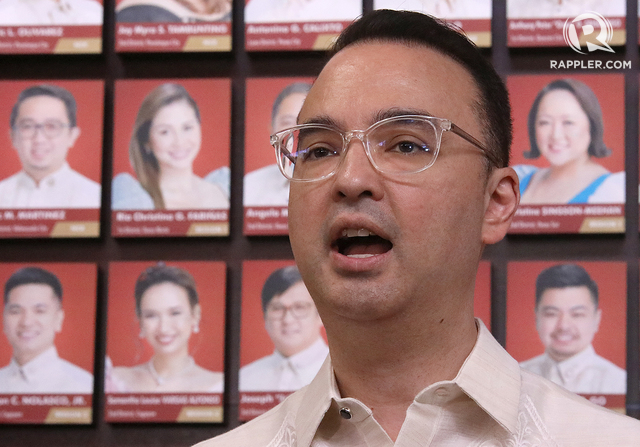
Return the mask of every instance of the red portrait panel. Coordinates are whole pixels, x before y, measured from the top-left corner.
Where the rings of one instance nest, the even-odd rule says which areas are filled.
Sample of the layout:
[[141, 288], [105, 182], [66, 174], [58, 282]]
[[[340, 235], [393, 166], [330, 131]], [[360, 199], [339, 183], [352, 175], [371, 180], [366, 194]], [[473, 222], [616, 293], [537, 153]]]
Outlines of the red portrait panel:
[[[79, 263], [2, 263], [0, 267], [0, 284], [4, 285], [7, 281], [18, 269], [26, 267], [37, 267], [53, 273], [60, 281], [63, 293], [62, 300], [62, 305], [64, 312], [64, 318], [61, 331], [55, 336], [55, 345], [60, 357], [93, 374], [94, 364], [95, 326], [97, 282], [97, 269], [95, 264]], [[0, 339], [0, 365], [8, 364], [12, 355], [12, 349], [4, 335]]]
[[[136, 313], [134, 291], [137, 279], [145, 269], [158, 264], [157, 262], [114, 262], [110, 264], [109, 273], [108, 321], [107, 332], [107, 355], [115, 366], [133, 366], [148, 361], [153, 354], [153, 350], [146, 341], [140, 338], [140, 326]], [[191, 334], [189, 341], [189, 351], [197, 365], [212, 371], [224, 371], [225, 295], [225, 264], [221, 262], [182, 261], [178, 262], [166, 262], [166, 265], [178, 267], [190, 273], [195, 280], [202, 314], [199, 326], [199, 332]]]
[[528, 164], [540, 167], [547, 167], [550, 163], [542, 156], [535, 159], [525, 158], [524, 153], [530, 150], [529, 137], [527, 128], [528, 114], [539, 91], [553, 81], [563, 79], [574, 79], [582, 82], [590, 88], [598, 99], [602, 113], [604, 128], [604, 144], [612, 151], [610, 156], [596, 159], [597, 162], [612, 172], [624, 171], [624, 119], [625, 115], [624, 94], [624, 77], [620, 74], [574, 74], [570, 76], [561, 74], [551, 75], [519, 75], [509, 76], [507, 83], [512, 104], [512, 112], [514, 129], [511, 161], [511, 165]]
[[[241, 367], [274, 352], [274, 345], [266, 331], [261, 301], [261, 293], [265, 282], [272, 273], [283, 267], [295, 265], [294, 260], [265, 260], [261, 261], [244, 261], [243, 266], [242, 296], [241, 340], [240, 361]], [[322, 336], [326, 339], [326, 334], [322, 330]]]
[[166, 83], [173, 83], [182, 85], [197, 104], [201, 116], [202, 143], [198, 155], [193, 164], [194, 173], [201, 177], [220, 167], [229, 166], [230, 150], [230, 110], [231, 92], [229, 79], [156, 79], [152, 80], [120, 80], [116, 82], [114, 102], [113, 175], [125, 172], [135, 177], [135, 173], [129, 160], [129, 143], [132, 136], [132, 131], [138, 111], [143, 100], [154, 88]]
[[265, 166], [275, 164], [275, 157], [274, 150], [270, 143], [269, 136], [275, 131], [272, 127], [272, 114], [275, 100], [285, 88], [297, 83], [303, 83], [312, 84], [314, 79], [306, 77], [298, 78], [253, 78], [247, 80], [246, 91], [245, 136], [245, 174]]
[[[507, 81], [512, 103], [514, 130], [511, 164], [518, 174], [520, 182], [521, 201], [509, 231], [513, 233], [623, 233], [625, 228], [624, 211], [626, 184], [625, 174], [624, 131], [625, 109], [624, 100], [624, 77], [619, 74], [591, 75], [522, 75], [510, 76]], [[529, 113], [536, 113], [532, 118], [532, 130], [529, 136]]]
[[[513, 262], [508, 264], [507, 305], [507, 329], [506, 348], [513, 357], [520, 362], [527, 361], [524, 367], [576, 392], [586, 396], [595, 403], [612, 408], [624, 408], [626, 382], [624, 370], [626, 366], [626, 265], [621, 262], [538, 261], [534, 262]], [[536, 314], [536, 281], [544, 270], [545, 274], [541, 284], [544, 288], [541, 298], [542, 307]], [[598, 311], [593, 310], [593, 293], [590, 288], [591, 281], [598, 285]], [[590, 350], [589, 345], [593, 346], [594, 353]]]
[[13, 147], [9, 131], [10, 115], [20, 93], [27, 88], [40, 85], [52, 85], [64, 88], [72, 94], [77, 104], [77, 126], [81, 133], [68, 153], [67, 160], [72, 169], [98, 183], [101, 181], [104, 96], [104, 82], [99, 80], [30, 80], [28, 81], [0, 81], [0, 99], [3, 105], [0, 109], [0, 121], [8, 131], [1, 132], [0, 140], [5, 151], [5, 156], [0, 167], [0, 180], [10, 176], [22, 169], [20, 161]]
[[599, 306], [602, 310], [602, 317], [599, 330], [593, 340], [593, 346], [598, 353], [624, 369], [626, 364], [626, 264], [619, 262], [583, 262], [561, 261], [533, 261], [529, 262], [511, 262], [508, 266], [507, 299], [507, 349], [516, 360], [523, 361], [543, 353], [545, 349], [536, 331], [535, 316], [535, 301], [536, 279], [544, 269], [561, 264], [577, 264], [585, 269], [598, 286], [599, 292]]

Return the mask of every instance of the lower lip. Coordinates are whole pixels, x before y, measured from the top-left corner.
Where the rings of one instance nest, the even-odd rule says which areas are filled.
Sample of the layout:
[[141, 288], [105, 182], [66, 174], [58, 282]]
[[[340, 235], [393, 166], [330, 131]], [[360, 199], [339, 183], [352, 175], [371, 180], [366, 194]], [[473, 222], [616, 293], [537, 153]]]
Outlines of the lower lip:
[[47, 156], [48, 152], [44, 151], [33, 151], [31, 155], [33, 159], [37, 160], [41, 160], [45, 158]]
[[32, 333], [30, 334], [19, 334], [19, 337], [21, 341], [27, 342], [34, 339], [39, 335], [37, 334]]
[[553, 341], [558, 344], [569, 344], [575, 341], [575, 337], [574, 339], [573, 337], [568, 339], [563, 339], [553, 338]]
[[333, 263], [338, 270], [355, 273], [366, 272], [370, 272], [381, 267], [391, 255], [393, 248], [384, 253], [362, 258], [350, 257], [342, 254], [335, 250], [331, 250], [331, 258]]
[[158, 344], [165, 346], [172, 344], [175, 339], [173, 338], [169, 339], [165, 339], [161, 340], [157, 339]]
[[171, 158], [172, 158], [175, 160], [183, 160], [189, 158], [191, 154], [191, 151], [181, 151], [177, 153], [170, 153]]

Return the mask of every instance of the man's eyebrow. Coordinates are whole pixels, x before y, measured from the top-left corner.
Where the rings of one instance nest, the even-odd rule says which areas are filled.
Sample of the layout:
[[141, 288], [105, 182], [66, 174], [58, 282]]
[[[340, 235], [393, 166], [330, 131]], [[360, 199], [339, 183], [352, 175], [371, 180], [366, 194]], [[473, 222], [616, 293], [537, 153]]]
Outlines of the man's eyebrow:
[[314, 117], [308, 119], [303, 122], [298, 123], [301, 124], [320, 124], [327, 125], [332, 127], [339, 128], [341, 127], [336, 120], [335, 120], [327, 115], [322, 115]]
[[371, 124], [379, 121], [385, 119], [399, 116], [414, 115], [433, 116], [431, 113], [423, 109], [399, 108], [390, 108], [392, 109], [381, 110], [376, 113], [373, 120]]
[[[389, 108], [391, 109], [380, 110], [374, 114], [369, 124], [371, 125], [384, 119], [400, 116], [411, 115], [433, 116], [431, 113], [423, 109], [395, 108]], [[313, 117], [299, 124], [321, 124], [331, 126], [339, 129], [343, 127], [334, 119], [327, 115], [322, 115], [315, 117]]]

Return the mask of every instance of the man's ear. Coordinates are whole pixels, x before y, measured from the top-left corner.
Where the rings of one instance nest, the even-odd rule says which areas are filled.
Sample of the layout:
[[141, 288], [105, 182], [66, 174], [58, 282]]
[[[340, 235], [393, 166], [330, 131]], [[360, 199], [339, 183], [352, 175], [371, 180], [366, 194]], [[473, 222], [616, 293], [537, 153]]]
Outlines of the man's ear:
[[485, 211], [482, 232], [482, 240], [484, 244], [491, 244], [499, 242], [506, 234], [508, 230], [519, 203], [520, 198], [519, 185], [519, 181], [516, 173], [511, 167], [493, 169], [488, 179], [485, 194]]
[[79, 136], [80, 136], [81, 132], [80, 128], [76, 126], [70, 129], [71, 135], [71, 143], [70, 147], [73, 147]]

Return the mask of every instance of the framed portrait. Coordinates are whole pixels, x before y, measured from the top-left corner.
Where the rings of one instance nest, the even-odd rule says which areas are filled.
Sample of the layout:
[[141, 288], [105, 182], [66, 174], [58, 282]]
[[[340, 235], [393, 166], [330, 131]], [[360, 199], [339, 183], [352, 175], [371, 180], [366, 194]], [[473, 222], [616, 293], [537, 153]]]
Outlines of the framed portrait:
[[230, 79], [166, 79], [162, 80], [116, 80], [115, 100], [113, 172], [111, 206], [112, 233], [113, 237], [227, 236], [229, 232], [230, 172], [229, 168], [230, 148]]
[[107, 337], [105, 368], [105, 419], [109, 422], [179, 422], [183, 423], [222, 422], [223, 418], [225, 306], [226, 265], [220, 262], [196, 261], [159, 262], [114, 262], [110, 264]]
[[543, 376], [568, 390], [585, 396], [595, 403], [624, 411], [626, 390], [626, 264], [621, 262], [579, 261], [524, 261], [508, 263], [507, 302], [507, 329], [506, 350], [527, 370]]
[[246, 91], [245, 136], [245, 171], [243, 193], [244, 219], [244, 235], [288, 235], [288, 208], [289, 182], [280, 171], [277, 165], [274, 150], [269, 141], [270, 134], [296, 125], [297, 116], [313, 81], [313, 78], [255, 78], [247, 80]]
[[511, 162], [520, 180], [521, 201], [509, 231], [511, 233], [622, 233], [625, 227], [624, 210], [626, 190], [624, 144], [624, 77], [619, 74], [600, 75], [531, 75], [509, 76], [507, 83], [513, 101], [514, 137]]
[[0, 424], [91, 424], [94, 383], [94, 360], [97, 278], [96, 264], [81, 263], [1, 263], [0, 268], [0, 280], [6, 293], [3, 309], [3, 335], [0, 339]]
[[0, 170], [0, 238], [98, 237], [100, 233], [101, 183], [104, 97], [104, 82], [97, 80], [31, 80], [27, 81], [0, 81], [0, 98], [5, 106], [0, 111], [0, 120], [11, 127], [0, 138], [7, 153]]
[[292, 259], [291, 260], [245, 261], [243, 265], [240, 367], [239, 377], [240, 405], [239, 419], [245, 421], [256, 417], [278, 404], [294, 391], [308, 384], [318, 372], [328, 353], [324, 328], [313, 302]]
[[245, 0], [244, 18], [245, 22], [245, 46], [247, 51], [280, 51], [327, 50], [343, 29], [350, 23], [362, 14], [362, 0], [313, 0], [302, 2], [294, 0]]

